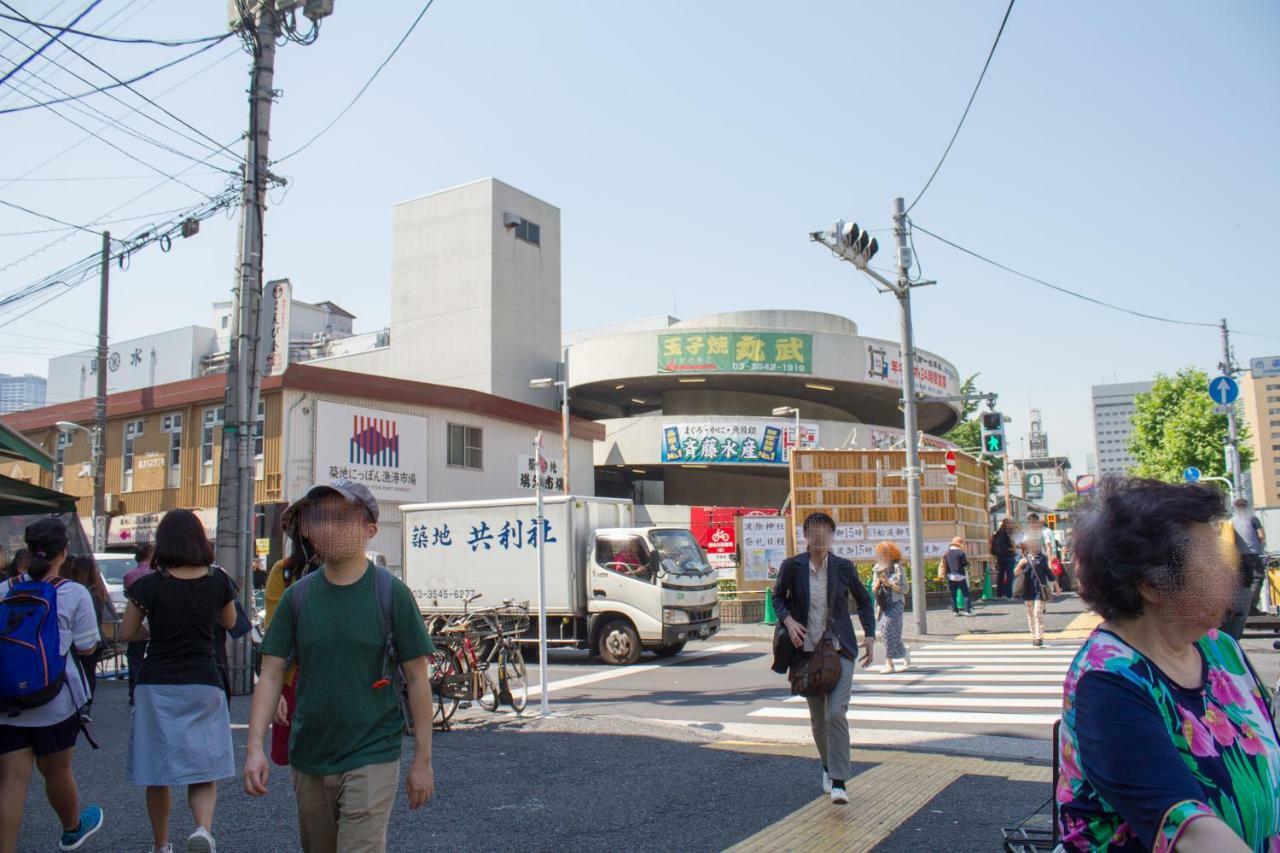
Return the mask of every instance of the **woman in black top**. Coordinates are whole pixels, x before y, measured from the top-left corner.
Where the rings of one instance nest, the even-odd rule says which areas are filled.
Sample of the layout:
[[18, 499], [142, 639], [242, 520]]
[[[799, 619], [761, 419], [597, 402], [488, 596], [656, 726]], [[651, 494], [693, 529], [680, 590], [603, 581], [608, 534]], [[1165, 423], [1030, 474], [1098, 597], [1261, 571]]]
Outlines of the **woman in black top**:
[[145, 637], [142, 620], [148, 619], [149, 640], [135, 690], [128, 767], [133, 784], [147, 787], [147, 803], [153, 831], [154, 851], [169, 851], [170, 785], [188, 785], [188, 801], [198, 827], [187, 840], [187, 850], [211, 853], [215, 845], [210, 831], [216, 799], [216, 781], [236, 775], [228, 708], [215, 652], [215, 625], [230, 629], [236, 622], [234, 587], [226, 573], [212, 565], [213, 554], [200, 520], [188, 510], [173, 510], [166, 514], [156, 530], [155, 571], [137, 580], [128, 590], [129, 602], [121, 632], [127, 641]]
[[1036, 537], [1028, 537], [1024, 544], [1027, 552], [1014, 569], [1015, 578], [1025, 574], [1025, 580], [1021, 585], [1022, 598], [1026, 604], [1029, 629], [1032, 636], [1032, 645], [1040, 648], [1043, 644], [1043, 621], [1046, 600], [1050, 597], [1053, 579], [1048, 560], [1042, 551], [1042, 544]]

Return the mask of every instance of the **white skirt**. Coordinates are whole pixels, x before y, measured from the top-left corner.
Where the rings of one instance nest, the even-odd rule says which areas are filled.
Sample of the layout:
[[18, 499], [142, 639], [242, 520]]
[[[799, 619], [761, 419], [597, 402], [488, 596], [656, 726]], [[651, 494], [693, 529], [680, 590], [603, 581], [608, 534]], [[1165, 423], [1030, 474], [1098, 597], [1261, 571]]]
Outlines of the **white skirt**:
[[222, 688], [201, 684], [137, 684], [135, 690], [131, 720], [128, 770], [132, 783], [142, 786], [160, 786], [183, 785], [221, 780], [235, 776], [233, 745], [226, 695]]

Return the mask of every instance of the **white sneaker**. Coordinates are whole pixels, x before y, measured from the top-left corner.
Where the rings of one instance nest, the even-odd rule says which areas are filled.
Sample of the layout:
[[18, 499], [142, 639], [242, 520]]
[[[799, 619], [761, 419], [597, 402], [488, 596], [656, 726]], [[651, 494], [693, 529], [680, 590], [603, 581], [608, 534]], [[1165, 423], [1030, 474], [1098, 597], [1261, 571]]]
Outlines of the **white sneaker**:
[[172, 844], [167, 844], [162, 848], [152, 847], [152, 853], [173, 853]]
[[822, 776], [822, 785], [824, 793], [830, 793], [832, 790], [832, 782], [828, 772], [824, 769]]
[[897, 671], [892, 663], [886, 663], [880, 670], [881, 674], [891, 674]]
[[205, 827], [199, 827], [187, 838], [187, 853], [216, 853], [216, 844], [210, 832]]
[[832, 787], [830, 795], [831, 803], [837, 805], [845, 805], [849, 803], [849, 797], [845, 787]]

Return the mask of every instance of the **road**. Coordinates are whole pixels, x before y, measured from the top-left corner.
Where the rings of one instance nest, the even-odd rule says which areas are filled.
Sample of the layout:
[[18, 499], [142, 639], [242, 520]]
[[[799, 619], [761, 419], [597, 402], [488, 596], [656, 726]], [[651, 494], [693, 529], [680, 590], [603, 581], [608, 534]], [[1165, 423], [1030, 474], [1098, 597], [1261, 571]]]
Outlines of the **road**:
[[[758, 629], [728, 629], [725, 638], [691, 646], [674, 660], [646, 657], [633, 668], [604, 667], [575, 651], [551, 654], [551, 720], [470, 709], [459, 713], [455, 730], [434, 736], [438, 798], [424, 810], [410, 814], [401, 791], [392, 821], [391, 851], [476, 847], [497, 850], [667, 850], [778, 849], [806, 828], [843, 849], [895, 851], [927, 849], [998, 850], [1001, 829], [1038, 812], [1050, 796], [1049, 738], [1058, 688], [1072, 647], [1081, 641], [1065, 629], [1079, 618], [1079, 608], [1062, 603], [1047, 650], [1007, 637], [1019, 615], [1011, 605], [984, 604], [973, 621], [931, 613], [931, 637], [911, 641], [916, 670], [894, 677], [858, 670], [850, 712], [854, 736], [853, 806], [836, 810], [818, 797], [818, 769], [802, 703], [791, 701], [784, 679], [768, 670], [769, 650]], [[123, 771], [128, 719], [124, 685], [102, 681], [92, 731], [103, 747], [95, 752], [82, 742], [74, 760], [85, 796], [106, 806], [108, 822], [86, 850], [146, 850], [149, 836], [141, 791], [129, 785]], [[292, 798], [285, 770], [274, 767], [268, 797], [250, 799], [233, 779], [221, 784], [216, 833], [222, 850], [297, 850]], [[58, 828], [41, 792], [34, 785], [19, 847], [26, 852], [53, 849]], [[1256, 666], [1274, 682], [1280, 658], [1267, 641], [1249, 643]], [[231, 708], [238, 754], [242, 756], [248, 700], [238, 697]], [[192, 829], [189, 815], [177, 808], [173, 835], [180, 840]]]

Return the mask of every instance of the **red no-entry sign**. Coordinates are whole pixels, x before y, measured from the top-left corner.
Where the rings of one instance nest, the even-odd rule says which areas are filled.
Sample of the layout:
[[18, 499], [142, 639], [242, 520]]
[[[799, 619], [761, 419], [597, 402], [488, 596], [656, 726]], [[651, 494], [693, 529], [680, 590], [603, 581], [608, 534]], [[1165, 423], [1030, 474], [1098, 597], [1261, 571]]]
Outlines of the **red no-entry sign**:
[[948, 450], [945, 455], [945, 459], [946, 469], [948, 473], [954, 475], [956, 472], [956, 455], [954, 450]]

